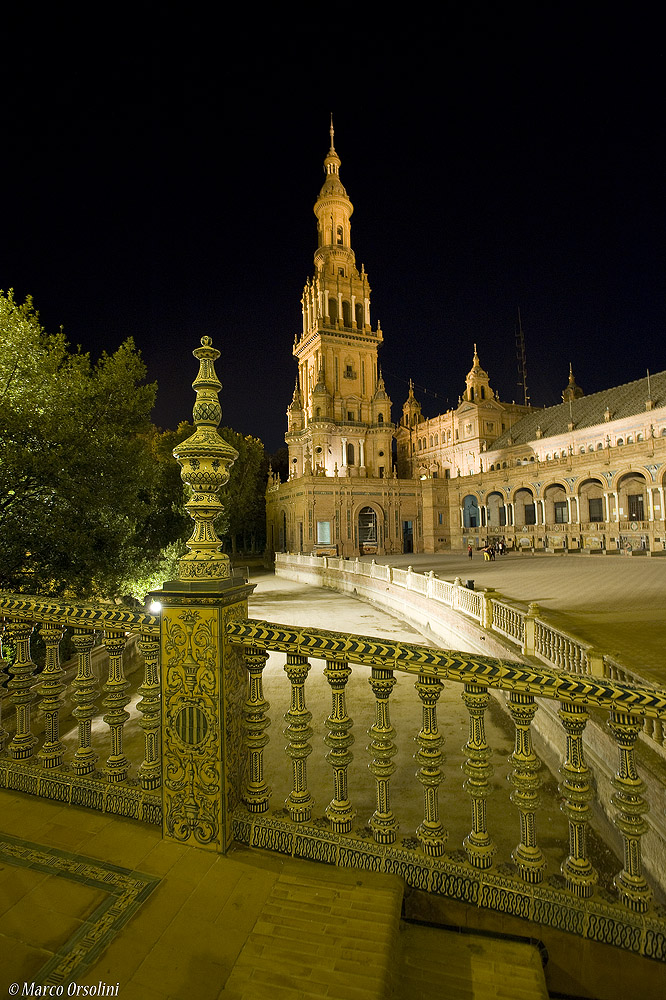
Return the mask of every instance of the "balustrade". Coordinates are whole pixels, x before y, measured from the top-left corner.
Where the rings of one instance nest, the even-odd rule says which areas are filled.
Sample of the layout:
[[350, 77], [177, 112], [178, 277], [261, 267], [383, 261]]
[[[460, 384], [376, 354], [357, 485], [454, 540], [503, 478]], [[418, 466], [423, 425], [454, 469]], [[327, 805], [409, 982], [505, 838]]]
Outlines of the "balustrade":
[[351, 829], [354, 813], [348, 797], [348, 768], [353, 758], [350, 748], [354, 742], [354, 738], [350, 731], [353, 723], [347, 712], [345, 691], [352, 670], [346, 660], [327, 659], [324, 674], [331, 689], [332, 699], [332, 711], [326, 721], [329, 731], [324, 741], [330, 750], [326, 757], [334, 772], [334, 795], [325, 812], [334, 833], [348, 833]]
[[438, 790], [443, 778], [441, 767], [443, 760], [442, 748], [444, 740], [439, 731], [437, 721], [437, 704], [442, 692], [442, 683], [436, 678], [421, 673], [415, 686], [422, 704], [422, 726], [417, 737], [419, 749], [415, 757], [420, 766], [417, 776], [424, 789], [424, 819], [415, 832], [424, 851], [431, 856], [439, 856], [443, 853], [448, 834], [444, 829], [439, 817]]
[[[55, 797], [158, 822], [161, 808], [158, 791], [162, 782], [161, 725], [161, 687], [159, 669], [159, 621], [153, 617], [106, 606], [78, 605], [24, 595], [0, 595], [0, 615], [4, 615], [4, 641], [12, 650], [6, 701], [14, 712], [11, 740], [0, 725], [0, 752], [7, 745], [0, 767], [3, 782], [40, 794], [45, 787]], [[130, 715], [126, 709], [132, 698], [132, 681], [125, 676], [123, 654], [130, 634], [137, 637], [143, 663], [143, 682], [137, 689], [139, 726], [143, 733], [144, 758], [131, 762], [124, 749], [125, 731]], [[96, 634], [104, 632], [104, 645], [108, 658], [108, 670], [102, 686], [93, 662]], [[61, 643], [68, 630], [76, 658], [76, 670], [70, 683], [61, 663]], [[30, 641], [36, 626], [44, 645], [44, 664], [40, 671], [31, 658]], [[96, 647], [96, 660], [101, 661], [104, 648]], [[104, 751], [104, 765], [99, 769], [100, 751]], [[67, 724], [74, 724], [71, 733], [64, 731]]]
[[375, 716], [373, 724], [368, 731], [371, 741], [367, 749], [373, 757], [369, 766], [376, 780], [376, 809], [369, 821], [375, 840], [378, 844], [390, 844], [396, 840], [398, 824], [390, 805], [390, 779], [395, 770], [393, 758], [397, 752], [397, 748], [393, 741], [395, 733], [390, 721], [389, 699], [396, 681], [392, 670], [373, 666], [369, 682], [375, 698]]

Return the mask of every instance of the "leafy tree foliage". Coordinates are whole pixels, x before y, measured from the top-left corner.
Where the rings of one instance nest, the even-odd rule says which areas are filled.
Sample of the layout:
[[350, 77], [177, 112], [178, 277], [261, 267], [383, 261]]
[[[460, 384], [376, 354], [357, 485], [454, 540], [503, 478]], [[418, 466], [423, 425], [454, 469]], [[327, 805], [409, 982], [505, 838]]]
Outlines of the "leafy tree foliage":
[[11, 293], [0, 293], [0, 589], [83, 596], [113, 597], [131, 592], [137, 580], [146, 580], [164, 566], [164, 550], [187, 536], [188, 519], [182, 508], [182, 487], [175, 462], [163, 460], [170, 443], [152, 427], [149, 420], [157, 386], [144, 384], [145, 367], [130, 338], [113, 354], [104, 353], [96, 364], [86, 354], [70, 349], [62, 333], [54, 335], [44, 332], [30, 298], [20, 305]]
[[243, 435], [228, 427], [219, 429], [221, 436], [237, 450], [238, 456], [231, 469], [229, 481], [220, 493], [225, 507], [223, 515], [227, 520], [226, 527], [218, 526], [218, 533], [228, 540], [232, 555], [240, 550], [246, 553], [263, 551], [265, 537], [265, 494], [268, 464], [263, 444], [260, 440], [249, 435]]

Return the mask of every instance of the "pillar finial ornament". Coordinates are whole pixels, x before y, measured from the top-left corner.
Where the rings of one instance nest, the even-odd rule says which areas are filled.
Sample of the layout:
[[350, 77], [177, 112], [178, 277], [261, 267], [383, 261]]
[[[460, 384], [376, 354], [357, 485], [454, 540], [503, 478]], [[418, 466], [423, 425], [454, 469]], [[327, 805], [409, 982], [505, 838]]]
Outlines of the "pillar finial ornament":
[[239, 453], [217, 433], [222, 414], [217, 396], [222, 386], [216, 374], [214, 364], [221, 354], [212, 345], [212, 338], [205, 336], [201, 338], [201, 346], [192, 352], [201, 366], [192, 385], [197, 395], [193, 410], [193, 420], [197, 430], [173, 450], [173, 455], [181, 467], [181, 478], [191, 490], [191, 496], [185, 506], [195, 523], [194, 530], [187, 544], [189, 551], [178, 562], [178, 582], [204, 584], [230, 580], [230, 561], [228, 556], [220, 552], [221, 542], [214, 529], [214, 523], [224, 507], [218, 496], [220, 488], [229, 480], [229, 471]]

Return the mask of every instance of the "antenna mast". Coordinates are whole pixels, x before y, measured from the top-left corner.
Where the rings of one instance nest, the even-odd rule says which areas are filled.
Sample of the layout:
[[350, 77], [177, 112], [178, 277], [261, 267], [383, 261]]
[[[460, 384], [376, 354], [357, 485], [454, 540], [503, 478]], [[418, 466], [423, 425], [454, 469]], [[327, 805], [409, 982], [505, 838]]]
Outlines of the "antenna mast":
[[527, 372], [525, 342], [521, 320], [520, 308], [518, 308], [518, 322], [516, 330], [516, 343], [517, 363], [519, 378], [518, 385], [522, 388], [524, 405], [529, 406], [529, 398], [527, 383]]

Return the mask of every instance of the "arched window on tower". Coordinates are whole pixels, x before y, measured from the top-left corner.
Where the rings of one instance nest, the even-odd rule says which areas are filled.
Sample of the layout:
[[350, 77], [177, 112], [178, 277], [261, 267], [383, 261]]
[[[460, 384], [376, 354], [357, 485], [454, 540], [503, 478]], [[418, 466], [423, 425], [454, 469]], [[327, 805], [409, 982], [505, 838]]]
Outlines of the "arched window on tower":
[[343, 325], [348, 328], [350, 328], [352, 324], [351, 321], [351, 305], [347, 300], [343, 300], [342, 306], [343, 312]]
[[332, 325], [336, 325], [338, 317], [338, 306], [337, 299], [330, 297], [329, 300], [329, 313], [330, 321]]
[[363, 307], [361, 303], [356, 303], [355, 307], [356, 321], [356, 325], [358, 329], [364, 329], [364, 324]]
[[343, 226], [339, 225], [336, 232], [337, 240], [336, 238], [337, 245], [343, 245]]
[[347, 443], [346, 449], [347, 451], [347, 466], [354, 466], [354, 445], [351, 443]]
[[381, 411], [378, 415], [378, 422], [379, 424], [383, 424], [384, 420], [383, 412], [382, 414]]

